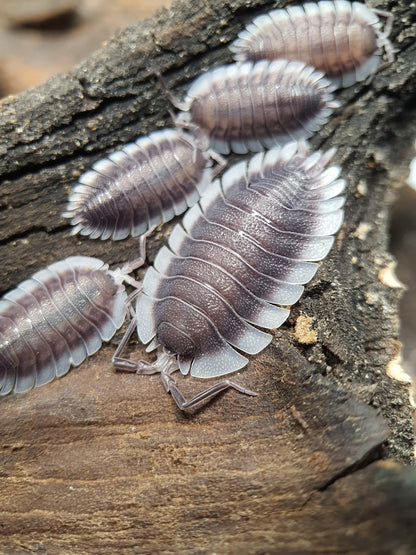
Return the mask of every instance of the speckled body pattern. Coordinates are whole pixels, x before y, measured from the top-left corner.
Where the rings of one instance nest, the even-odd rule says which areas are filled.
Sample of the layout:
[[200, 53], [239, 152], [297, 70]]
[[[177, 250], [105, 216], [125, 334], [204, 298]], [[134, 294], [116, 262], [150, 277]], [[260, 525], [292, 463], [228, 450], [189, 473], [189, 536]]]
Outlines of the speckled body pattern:
[[292, 6], [285, 9], [274, 10], [258, 17], [241, 32], [231, 48], [237, 61], [285, 58], [289, 60], [299, 60], [322, 71], [337, 85], [348, 86], [365, 79], [374, 72], [379, 64], [383, 46], [391, 50], [387, 37], [382, 33], [380, 21], [376, 13], [362, 3], [356, 2], [351, 3], [343, 0], [306, 3], [302, 6]]
[[73, 227], [73, 234], [79, 233], [94, 238], [120, 240], [130, 236], [142, 235], [161, 223], [169, 221], [175, 216], [181, 214], [198, 201], [200, 195], [211, 179], [211, 168], [207, 167], [209, 156], [195, 146], [195, 142], [189, 134], [172, 129], [165, 129], [140, 138], [134, 143], [127, 144], [121, 149], [94, 164], [91, 170], [82, 175], [69, 198], [67, 210], [63, 215], [71, 220]]
[[182, 225], [176, 225], [169, 239], [169, 248], [163, 247], [156, 257], [153, 268], [148, 269], [143, 282], [143, 292], [136, 304], [138, 320], [137, 329], [140, 340], [151, 350], [159, 346], [176, 356], [181, 373], [203, 378], [221, 376], [240, 369], [249, 361], [242, 353], [255, 354], [265, 348], [272, 338], [270, 334], [259, 330], [256, 326], [268, 329], [277, 328], [286, 320], [290, 310], [275, 305], [290, 306], [298, 300], [305, 284], [314, 276], [318, 265], [314, 262], [325, 258], [331, 247], [334, 234], [342, 223], [344, 198], [339, 196], [346, 184], [339, 177], [340, 167], [325, 168], [334, 151], [307, 155], [305, 144], [292, 143], [254, 156], [249, 163], [243, 162], [230, 168], [185, 216]]
[[242, 154], [250, 151], [254, 152], [310, 136], [326, 122], [334, 107], [339, 106], [332, 98], [330, 83], [318, 72], [300, 62], [289, 62], [285, 60], [276, 60], [271, 62], [261, 61], [254, 64], [250, 62], [219, 67], [200, 76], [191, 86], [183, 104], [185, 111], [179, 116], [179, 120], [196, 126], [196, 133], [204, 137], [208, 137], [213, 150], [222, 154], [227, 154], [231, 151]]
[[108, 341], [121, 326], [125, 317], [126, 292], [119, 273], [108, 271], [108, 266], [98, 259], [76, 256], [57, 262], [38, 272], [0, 299], [0, 395], [25, 392], [35, 387], [43, 385], [67, 373], [71, 365], [77, 366], [101, 347], [103, 341]]

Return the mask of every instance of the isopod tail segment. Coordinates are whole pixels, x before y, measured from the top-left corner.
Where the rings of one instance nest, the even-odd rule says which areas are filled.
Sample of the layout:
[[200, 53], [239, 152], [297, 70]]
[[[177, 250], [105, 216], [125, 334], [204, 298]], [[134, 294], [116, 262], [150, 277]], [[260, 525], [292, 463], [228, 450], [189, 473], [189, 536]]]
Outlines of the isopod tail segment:
[[170, 393], [176, 404], [180, 410], [192, 410], [211, 400], [224, 391], [228, 389], [233, 389], [240, 393], [252, 396], [258, 396], [256, 393], [228, 379], [220, 381], [208, 388], [197, 394], [189, 400], [186, 399], [172, 376], [173, 373], [179, 370], [179, 366], [176, 357], [161, 347], [158, 348], [157, 357], [155, 362], [151, 363], [142, 360], [134, 361], [126, 359], [121, 356], [129, 340], [137, 327], [137, 317], [134, 313], [134, 309], [131, 306], [132, 316], [129, 325], [112, 358], [112, 363], [116, 370], [127, 372], [132, 372], [141, 375], [150, 375], [159, 373], [166, 392]]
[[66, 374], [72, 366], [79, 366], [85, 359], [98, 351], [104, 342], [110, 341], [116, 332], [122, 325], [135, 294], [128, 296], [123, 283], [129, 283], [138, 293], [143, 285], [127, 274], [143, 264], [144, 254], [142, 241], [142, 251], [137, 259], [116, 270], [109, 270], [108, 265], [96, 258], [81, 256], [73, 256], [54, 263], [39, 271], [6, 294], [0, 301], [0, 397], [12, 393], [25, 393], [33, 388], [42, 386]]

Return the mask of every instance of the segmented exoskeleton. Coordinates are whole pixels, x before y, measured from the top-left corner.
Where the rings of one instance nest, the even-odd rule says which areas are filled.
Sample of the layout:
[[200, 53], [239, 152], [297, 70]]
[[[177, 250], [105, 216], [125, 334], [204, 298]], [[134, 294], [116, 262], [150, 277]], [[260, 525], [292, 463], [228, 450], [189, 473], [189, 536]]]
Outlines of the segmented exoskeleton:
[[130, 236], [139, 236], [148, 232], [161, 223], [169, 221], [175, 216], [181, 214], [198, 201], [202, 192], [211, 181], [213, 171], [210, 165], [210, 151], [201, 149], [188, 133], [172, 129], [162, 129], [125, 146], [94, 164], [91, 170], [83, 174], [71, 193], [64, 217], [69, 218], [74, 227], [71, 233], [85, 235], [93, 238], [120, 240]]
[[322, 126], [339, 103], [333, 100], [331, 83], [319, 72], [301, 62], [281, 60], [253, 62], [219, 67], [203, 74], [191, 84], [184, 102], [178, 101], [164, 85], [167, 94], [172, 103], [183, 112], [177, 116], [177, 124], [192, 128], [194, 134], [201, 140], [208, 138], [212, 149], [220, 154], [227, 154], [231, 151], [242, 154], [250, 151], [254, 152], [310, 136]]
[[0, 302], [0, 395], [11, 393], [22, 393], [47, 383], [67, 373], [71, 366], [77, 366], [99, 349], [104, 341], [109, 341], [121, 326], [126, 316], [126, 292], [122, 281], [127, 281], [133, 285], [141, 286], [125, 274], [141, 264], [140, 259], [121, 269], [110, 272], [107, 264], [96, 258], [73, 256], [52, 264], [21, 283], [13, 290], [4, 295]]
[[249, 163], [243, 162], [229, 169], [185, 216], [182, 224], [176, 225], [169, 239], [169, 247], [163, 247], [145, 275], [142, 292], [137, 301], [136, 308], [138, 336], [150, 352], [158, 347], [158, 360], [153, 364], [120, 360], [120, 348], [114, 357], [116, 366], [144, 373], [160, 372], [167, 390], [171, 392], [180, 408], [188, 408], [230, 386], [246, 393], [251, 393], [228, 381], [220, 382], [187, 403], [179, 391], [171, 375], [175, 370], [201, 378], [213, 378], [234, 372], [248, 364], [247, 354], [257, 354], [271, 341], [272, 335], [255, 327], [270, 329], [279, 327], [287, 318], [289, 310], [276, 305], [290, 306], [302, 295], [303, 287], [314, 275], [318, 266], [315, 262], [327, 256], [333, 242], [333, 235], [342, 223], [344, 197], [337, 196], [344, 190], [344, 181], [339, 179], [340, 167], [324, 169], [335, 150], [308, 155], [305, 144], [292, 144], [253, 156]]
[[[245, 61], [272, 60], [280, 58], [291, 60], [299, 60], [324, 72], [336, 86], [347, 87], [372, 75], [386, 64], [379, 66], [383, 51], [385, 49], [388, 64], [394, 60], [391, 44], [388, 39], [392, 26], [392, 14], [372, 9], [359, 2], [350, 2], [343, 0], [308, 2], [300, 6], [292, 6], [285, 9], [274, 10], [255, 18], [239, 35], [230, 48], [236, 61]], [[383, 32], [379, 16], [386, 18], [386, 25]]]

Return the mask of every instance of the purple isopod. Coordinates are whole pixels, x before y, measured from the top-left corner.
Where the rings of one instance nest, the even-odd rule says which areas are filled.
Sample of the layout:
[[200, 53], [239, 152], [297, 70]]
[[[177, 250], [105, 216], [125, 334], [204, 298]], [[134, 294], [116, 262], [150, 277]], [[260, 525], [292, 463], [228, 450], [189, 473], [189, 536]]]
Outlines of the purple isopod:
[[179, 391], [170, 373], [177, 371], [200, 378], [213, 378], [237, 371], [249, 362], [244, 354], [254, 355], [264, 349], [272, 339], [272, 335], [257, 328], [273, 329], [281, 326], [290, 313], [286, 307], [296, 302], [303, 292], [303, 285], [311, 280], [319, 266], [315, 263], [327, 255], [333, 243], [333, 237], [343, 221], [344, 179], [339, 179], [340, 167], [326, 167], [335, 150], [324, 153], [318, 152], [308, 155], [305, 143], [291, 143], [286, 146], [255, 155], [249, 162], [242, 162], [230, 168], [220, 180], [216, 180], [199, 202], [185, 216], [182, 223], [175, 226], [169, 240], [169, 247], [163, 247], [145, 275], [142, 292], [137, 301], [136, 308], [138, 336], [144, 344], [148, 344], [147, 351], [158, 349], [158, 357], [155, 363], [124, 361], [125, 367], [141, 373], [160, 372], [165, 386], [182, 409], [191, 407], [229, 387], [251, 394], [228, 380], [222, 381], [187, 402]]
[[[390, 13], [372, 9], [359, 2], [350, 2], [343, 0], [306, 3], [302, 6], [292, 6], [285, 9], [278, 9], [257, 17], [240, 34], [231, 47], [235, 60], [240, 61], [285, 58], [289, 60], [299, 60], [322, 71], [338, 86], [347, 87], [365, 79], [376, 72], [384, 49], [389, 64], [394, 60], [391, 44], [388, 39], [392, 26], [392, 17]], [[387, 18], [384, 32], [378, 15]]]
[[107, 158], [96, 162], [90, 171], [84, 173], [70, 195], [67, 210], [62, 216], [70, 219], [73, 226], [72, 233], [86, 235], [93, 239], [97, 238], [119, 240], [132, 236], [143, 235], [161, 223], [169, 221], [175, 216], [181, 214], [198, 200], [202, 191], [211, 182], [212, 168], [208, 167], [211, 151], [199, 149], [189, 134], [172, 129], [165, 129], [140, 138], [136, 142], [127, 144]]
[[127, 295], [122, 281], [139, 285], [125, 273], [134, 269], [136, 263], [111, 272], [107, 264], [96, 258], [73, 256], [52, 264], [21, 283], [13, 290], [4, 295], [0, 302], [0, 395], [24, 392], [47, 383], [66, 374], [71, 366], [77, 366], [101, 347], [103, 341], [109, 341], [125, 320]]
[[169, 95], [174, 105], [183, 111], [177, 118], [179, 124], [192, 126], [197, 137], [208, 137], [213, 150], [222, 154], [228, 154], [230, 150], [240, 154], [250, 151], [254, 152], [310, 136], [326, 122], [333, 109], [340, 104], [332, 99], [332, 86], [329, 81], [323, 78], [323, 74], [301, 62], [281, 60], [250, 62], [219, 67], [202, 75], [193, 82], [182, 104]]

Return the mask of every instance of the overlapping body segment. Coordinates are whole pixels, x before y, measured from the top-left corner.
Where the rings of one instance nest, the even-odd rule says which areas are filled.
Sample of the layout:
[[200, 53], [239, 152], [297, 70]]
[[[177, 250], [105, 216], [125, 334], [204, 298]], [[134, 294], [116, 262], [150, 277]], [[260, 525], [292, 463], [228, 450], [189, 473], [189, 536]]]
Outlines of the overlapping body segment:
[[334, 151], [307, 155], [305, 144], [292, 144], [255, 155], [248, 164], [244, 162], [230, 168], [186, 215], [182, 225], [176, 225], [169, 239], [169, 248], [164, 247], [155, 259], [154, 267], [147, 271], [143, 284], [143, 293], [137, 301], [138, 337], [152, 349], [159, 345], [178, 357], [179, 370], [197, 377], [216, 377], [235, 371], [248, 363], [244, 353], [254, 354], [262, 350], [271, 339], [271, 335], [254, 326], [269, 329], [280, 327], [290, 312], [286, 307], [297, 301], [305, 284], [313, 277], [317, 268], [315, 261], [325, 257], [332, 245], [332, 236], [340, 227], [343, 217], [343, 197], [338, 196], [345, 186], [337, 167], [325, 168]]
[[2, 298], [0, 302], [0, 395], [25, 392], [35, 387], [43, 385], [67, 373], [71, 365], [77, 366], [101, 347], [103, 341], [109, 341], [125, 319], [126, 292], [122, 280], [122, 274], [108, 270], [108, 266], [96, 258], [76, 256], [59, 261], [36, 273]]
[[70, 196], [65, 217], [69, 218], [73, 227], [72, 234], [78, 233], [95, 238], [119, 240], [131, 236], [143, 235], [156, 226], [184, 212], [200, 198], [200, 194], [211, 180], [211, 172], [209, 154], [196, 147], [195, 142], [189, 134], [172, 129], [165, 129], [140, 138], [93, 165], [91, 170], [82, 175]]
[[249, 151], [258, 151], [295, 140], [309, 137], [326, 122], [334, 107], [339, 106], [332, 98], [330, 83], [311, 67], [306, 67], [305, 63], [283, 60], [253, 62], [219, 67], [200, 76], [191, 86], [181, 108], [185, 111], [177, 117], [180, 122], [194, 126], [197, 134], [209, 138], [212, 149], [222, 154], [227, 154], [231, 151], [243, 154]]
[[[390, 14], [373, 10], [362, 3], [343, 0], [329, 1], [325, 0], [314, 3], [308, 2], [300, 6], [292, 6], [285, 9], [278, 9], [257, 17], [239, 35], [238, 39], [232, 44], [231, 49], [236, 60], [241, 61], [285, 58], [289, 60], [299, 60], [324, 72], [336, 85], [346, 87], [365, 79], [377, 70], [384, 48], [389, 61], [393, 60], [392, 47], [387, 38], [391, 30], [392, 19]], [[386, 27], [383, 32], [378, 13], [387, 18]]]

